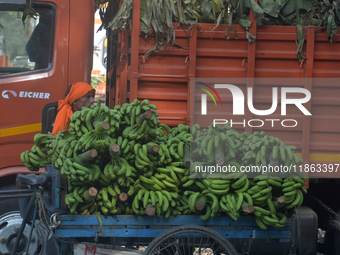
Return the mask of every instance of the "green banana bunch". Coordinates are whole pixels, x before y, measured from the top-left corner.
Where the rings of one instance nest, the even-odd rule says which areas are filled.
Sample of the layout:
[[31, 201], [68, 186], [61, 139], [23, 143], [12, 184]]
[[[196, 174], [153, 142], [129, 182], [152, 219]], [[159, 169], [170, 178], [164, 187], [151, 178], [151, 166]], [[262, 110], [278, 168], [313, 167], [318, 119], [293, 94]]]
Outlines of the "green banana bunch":
[[249, 213], [253, 207], [251, 198], [245, 193], [240, 192], [234, 195], [232, 194], [227, 194], [221, 197], [221, 200], [219, 201], [221, 209], [224, 212], [229, 216], [236, 221], [240, 216], [240, 212], [243, 211]]
[[[81, 111], [75, 111], [70, 120], [69, 127], [69, 132], [73, 135], [77, 137], [78, 139], [90, 132], [94, 133], [95, 132], [100, 135], [104, 133], [109, 136], [115, 137], [115, 131], [120, 129], [121, 117], [116, 109], [110, 109], [106, 106], [101, 107], [101, 100], [97, 100], [97, 105], [90, 108], [83, 107]], [[106, 126], [105, 127], [95, 124], [100, 122], [104, 122]], [[102, 139], [96, 139], [99, 140], [104, 140]]]
[[90, 187], [87, 185], [83, 185], [82, 187], [78, 186], [65, 196], [65, 202], [69, 209], [72, 214], [88, 215], [93, 214], [98, 211], [98, 206], [95, 200], [98, 192], [96, 188], [92, 187]]
[[[157, 167], [166, 165], [171, 163], [172, 161], [171, 153], [168, 147], [163, 143], [159, 143], [149, 142], [142, 145], [139, 142], [134, 145], [133, 151], [135, 155], [135, 165], [137, 169], [147, 176], [151, 176]], [[179, 162], [174, 165], [180, 166], [183, 163]]]
[[34, 136], [34, 143], [37, 147], [38, 146], [42, 147], [52, 143], [55, 139], [56, 136], [51, 135], [47, 134], [41, 134], [39, 133]]
[[49, 163], [53, 164], [55, 168], [60, 168], [63, 164], [64, 161], [68, 158], [72, 157], [74, 153], [74, 149], [76, 146], [78, 142], [75, 136], [68, 136], [65, 140], [65, 138], [67, 131], [64, 131], [64, 134], [60, 133], [59, 135], [51, 145], [52, 149], [51, 155], [49, 159]]
[[227, 124], [222, 127], [219, 124], [214, 127], [211, 125], [201, 131], [199, 125], [193, 126], [192, 139], [190, 146], [192, 151], [191, 155], [192, 161], [202, 162], [202, 163], [210, 165], [214, 163], [218, 165], [227, 165], [231, 162], [238, 162], [239, 154], [241, 153], [239, 148], [242, 146], [241, 135], [237, 132], [229, 127], [231, 126]]
[[286, 146], [281, 140], [276, 137], [271, 136], [267, 136], [264, 131], [259, 132], [255, 131], [252, 135], [248, 136], [241, 147], [244, 153], [242, 160], [243, 163], [247, 165], [255, 165], [259, 167], [270, 164], [274, 162], [279, 165], [283, 165], [289, 167], [293, 166], [293, 165], [302, 163], [302, 159], [295, 154], [296, 146]]
[[183, 194], [185, 195], [181, 197], [180, 202], [182, 206], [178, 209], [184, 210], [183, 214], [187, 214], [191, 212], [193, 213], [200, 214], [201, 219], [206, 220], [210, 217], [213, 217], [218, 213], [219, 209], [219, 201], [218, 197], [207, 190], [205, 190], [202, 192], [198, 192], [186, 190]]
[[296, 207], [300, 207], [303, 202], [303, 195], [307, 193], [307, 190], [303, 188], [306, 179], [303, 179], [296, 175], [294, 175], [290, 178], [288, 178], [283, 181], [282, 186], [282, 190], [283, 196], [285, 200], [285, 209], [291, 209]]
[[[20, 156], [21, 161], [22, 161], [27, 168], [31, 171], [39, 171], [39, 168], [43, 167], [49, 162], [46, 160], [46, 156], [44, 157], [37, 153], [33, 153], [32, 151], [26, 150], [26, 151], [21, 153]], [[41, 152], [43, 153], [42, 150]]]
[[90, 149], [94, 149], [97, 150], [99, 155], [102, 155], [106, 153], [107, 152], [112, 142], [115, 138], [114, 137], [111, 141], [111, 143], [109, 141], [105, 140], [97, 140], [93, 141], [92, 146], [91, 145]]
[[157, 111], [157, 106], [149, 103], [151, 102], [147, 99], [146, 99], [141, 102], [136, 98], [132, 103], [126, 103], [121, 106], [115, 106], [115, 109], [118, 110], [121, 116], [122, 120], [121, 124], [123, 125], [123, 134], [124, 138], [128, 138], [131, 140], [135, 139], [140, 140], [144, 139], [148, 140], [148, 136], [153, 137], [163, 134], [165, 134], [159, 130], [157, 126], [159, 124], [159, 120], [157, 118], [159, 115]]
[[54, 136], [46, 134], [36, 134], [34, 137], [34, 143], [35, 143], [32, 147], [30, 151], [28, 150], [20, 154], [20, 158], [21, 160], [27, 168], [31, 171], [39, 171], [39, 168], [44, 167], [45, 167], [46, 164], [51, 163], [51, 158], [53, 151], [52, 145], [55, 141], [56, 136]]
[[133, 164], [136, 158], [136, 154], [134, 152], [134, 148], [136, 144], [136, 141], [134, 140], [130, 140], [127, 138], [122, 137], [124, 136], [119, 136], [116, 138], [112, 139], [112, 144], [116, 144], [119, 146], [120, 152], [120, 156], [130, 163]]
[[113, 214], [117, 214], [117, 207], [118, 197], [120, 193], [120, 191], [118, 183], [113, 183], [113, 184], [106, 187], [101, 188], [96, 199], [96, 203], [97, 203], [101, 211], [104, 215]]
[[104, 167], [102, 175], [102, 180], [105, 182], [109, 183], [112, 181], [117, 181], [120, 186], [128, 187], [132, 184], [133, 185], [135, 181], [134, 179], [129, 176], [133, 176], [132, 175], [136, 176], [137, 172], [137, 170], [128, 163], [124, 158], [120, 157], [116, 158], [114, 158]]
[[100, 178], [101, 172], [100, 168], [98, 165], [94, 164], [89, 164], [85, 166], [69, 158], [65, 159], [60, 170], [61, 174], [66, 174], [67, 178], [72, 182], [72, 185], [76, 185], [78, 183], [81, 185], [83, 185], [90, 182], [94, 182], [98, 180]]
[[190, 126], [182, 124], [179, 124], [178, 126], [171, 129], [170, 128], [169, 133], [167, 129], [166, 128], [167, 132], [167, 136], [174, 138], [178, 136], [182, 136], [179, 134], [185, 135], [190, 134]]
[[[203, 185], [205, 185], [205, 191], [206, 190], [215, 195], [221, 196], [226, 194], [229, 192], [230, 188], [230, 179], [222, 179], [224, 180], [218, 179], [213, 179], [205, 178], [203, 179], [199, 179], [201, 180]], [[204, 186], [199, 185], [201, 189], [203, 189], [204, 191]], [[197, 180], [196, 185], [200, 183]]]

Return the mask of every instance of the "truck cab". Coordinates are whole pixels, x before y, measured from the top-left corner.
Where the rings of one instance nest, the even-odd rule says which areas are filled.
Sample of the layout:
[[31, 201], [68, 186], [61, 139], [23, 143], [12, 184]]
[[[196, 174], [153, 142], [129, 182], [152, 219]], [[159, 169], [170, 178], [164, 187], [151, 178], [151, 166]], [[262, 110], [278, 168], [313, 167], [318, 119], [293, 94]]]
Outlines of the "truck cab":
[[19, 157], [21, 151], [31, 148], [34, 135], [41, 130], [41, 111], [47, 103], [59, 100], [64, 97], [65, 91], [70, 84], [80, 81], [91, 83], [91, 74], [93, 54], [93, 45], [94, 1], [70, 1], [66, 0], [46, 1], [32, 1], [33, 10], [24, 0], [0, 0], [0, 36], [1, 40], [0, 47], [0, 94], [1, 115], [0, 128], [0, 184], [2, 184], [5, 176], [14, 176], [18, 173], [28, 173], [27, 169], [23, 167]]

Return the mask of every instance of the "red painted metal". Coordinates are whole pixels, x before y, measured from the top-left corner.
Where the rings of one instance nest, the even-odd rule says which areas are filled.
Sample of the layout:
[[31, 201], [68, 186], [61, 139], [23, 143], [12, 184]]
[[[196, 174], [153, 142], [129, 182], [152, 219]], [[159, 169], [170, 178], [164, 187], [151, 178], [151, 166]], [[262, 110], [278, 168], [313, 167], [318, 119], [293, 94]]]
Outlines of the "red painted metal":
[[[137, 98], [138, 84], [138, 78], [139, 77], [134, 74], [138, 74], [139, 52], [140, 30], [140, 1], [134, 1], [133, 4], [133, 23], [132, 25], [133, 27], [131, 39], [131, 69], [130, 76], [131, 74], [130, 83], [130, 95], [129, 100], [132, 101]], [[122, 84], [123, 87], [126, 84]]]
[[126, 103], [127, 93], [127, 86], [123, 85], [127, 84], [128, 68], [128, 31], [122, 31], [121, 36], [121, 47], [119, 61], [119, 67], [121, 71], [120, 74], [120, 79], [119, 84], [123, 86], [120, 87], [120, 97], [119, 104], [121, 105], [125, 103]]
[[[91, 84], [91, 74], [93, 59], [93, 54], [89, 54], [93, 52], [93, 47], [94, 29], [85, 29], [83, 27], [92, 28], [94, 23], [94, 15], [93, 15], [95, 8], [93, 0], [90, 4], [81, 4], [77, 1], [69, 1], [70, 5], [70, 12], [69, 39], [69, 63], [68, 67], [69, 71], [68, 86], [76, 82], [83, 81]], [[79, 77], [79, 70], [82, 70], [83, 74], [83, 77]], [[62, 43], [59, 39], [55, 43]], [[62, 29], [64, 28], [56, 26], [57, 28]]]
[[[117, 104], [119, 104], [119, 97], [118, 99], [119, 91], [119, 76], [120, 72], [118, 69], [117, 56], [121, 55], [120, 54], [120, 50], [121, 34], [120, 32], [116, 37], [115, 32], [109, 29], [107, 32], [107, 37], [108, 41], [107, 48], [107, 78], [106, 83], [107, 87], [106, 94], [106, 105], [112, 108]], [[117, 12], [118, 7], [119, 9], [123, 1], [115, 1], [107, 7], [106, 12], [112, 15]]]
[[[215, 30], [211, 30], [214, 24], [201, 24], [196, 30], [186, 31], [175, 23], [176, 42], [184, 48], [169, 44], [164, 52], [146, 57], [141, 57], [154, 46], [154, 38], [147, 38], [139, 32], [139, 23], [135, 19], [132, 32], [128, 39], [131, 46], [128, 53], [131, 59], [128, 70], [129, 74], [127, 83], [120, 86], [130, 88], [124, 100], [137, 98], [141, 100], [147, 98], [157, 105], [161, 122], [169, 125], [188, 124], [193, 123], [194, 111], [199, 113], [200, 109], [194, 109], [192, 102], [197, 99], [188, 87], [192, 78], [241, 78], [248, 79], [247, 87], [254, 87], [254, 100], [255, 108], [262, 109], [269, 109], [272, 101], [271, 89], [274, 85], [278, 87], [283, 86], [304, 87], [312, 91], [312, 99], [306, 106], [312, 113], [311, 117], [306, 117], [295, 107], [287, 107], [287, 112], [298, 121], [298, 125], [290, 131], [280, 126], [273, 129], [267, 123], [263, 128], [267, 134], [276, 136], [288, 144], [295, 145], [306, 163], [312, 163], [309, 159], [310, 153], [323, 154], [339, 154], [340, 133], [339, 129], [340, 123], [339, 113], [340, 103], [340, 91], [339, 86], [335, 80], [322, 81], [314, 78], [340, 78], [340, 33], [334, 36], [333, 43], [329, 43], [326, 32], [312, 27], [304, 28], [305, 44], [302, 54], [309, 59], [300, 64], [296, 56], [297, 47], [296, 43], [297, 35], [295, 26], [256, 26], [255, 20], [251, 13], [251, 19], [254, 23], [249, 32], [256, 36], [256, 42], [251, 44], [247, 41], [245, 29], [238, 25], [233, 25], [238, 34], [238, 40], [230, 29], [228, 33], [229, 40], [225, 40], [225, 31], [229, 25], [219, 25]], [[260, 84], [254, 84], [254, 80], [260, 78], [284, 78], [275, 80], [278, 84], [269, 83], [265, 80]], [[271, 118], [282, 118], [279, 107]], [[248, 110], [246, 119], [255, 118]], [[231, 117], [231, 113], [226, 113], [226, 119]], [[245, 128], [239, 128], [239, 132], [243, 132]], [[231, 105], [232, 99], [230, 95], [230, 101], [226, 102]], [[253, 128], [251, 131], [260, 130], [259, 128]], [[245, 92], [246, 86], [240, 88]], [[234, 121], [240, 121], [236, 116]], [[133, 3], [138, 6], [139, 1]], [[138, 14], [134, 11], [134, 18]], [[286, 78], [292, 79], [289, 83]]]
[[194, 80], [192, 80], [196, 78], [196, 63], [197, 45], [197, 27], [192, 28], [194, 29], [192, 33], [190, 33], [191, 35], [190, 42], [189, 55], [186, 60], [187, 62], [188, 60], [188, 92], [187, 99], [188, 97], [187, 112], [187, 119], [186, 124], [189, 125], [191, 124], [191, 114], [190, 105], [191, 107], [190, 101], [190, 97], [191, 93], [194, 93], [194, 91], [190, 91], [190, 82], [194, 82]]
[[[11, 175], [15, 175], [20, 173], [23, 174], [32, 174], [32, 172], [27, 169], [28, 168], [23, 166], [21, 167], [12, 167], [1, 169], [0, 174], [0, 178]], [[45, 168], [40, 168], [39, 171], [35, 172], [34, 173], [34, 174], [38, 174], [45, 173]]]
[[[312, 89], [313, 85], [312, 82], [313, 72], [314, 52], [315, 32], [313, 27], [307, 27], [307, 44], [306, 61], [305, 84], [305, 88], [309, 90], [313, 95]], [[305, 164], [309, 164], [310, 141], [311, 131], [311, 116], [303, 115], [303, 121], [302, 144], [303, 147], [302, 152], [302, 158]], [[312, 101], [310, 101], [305, 104], [306, 109], [310, 112], [312, 112]], [[309, 184], [309, 180], [308, 179], [308, 183], [304, 184], [307, 188]]]
[[[256, 45], [256, 41], [248, 44], [248, 48], [247, 69], [247, 89], [252, 87], [255, 91], [254, 87], [255, 69], [255, 63]], [[253, 10], [251, 8], [250, 15], [250, 21], [254, 23], [253, 24], [249, 29], [251, 34], [256, 35], [257, 29], [257, 24], [255, 19]], [[248, 108], [246, 108], [245, 117], [247, 119], [252, 119], [253, 115]], [[246, 126], [245, 131], [252, 133], [252, 127], [248, 126]], [[255, 0], [256, 3], [259, 0]]]
[[[21, 75], [9, 76], [0, 79], [0, 83], [2, 90], [9, 89], [17, 92], [18, 96], [20, 91], [42, 92], [50, 95], [48, 99], [27, 98], [13, 97], [8, 100], [1, 97], [0, 102], [3, 109], [0, 114], [0, 129], [7, 129], [27, 125], [41, 123], [41, 113], [43, 108], [48, 102], [57, 101], [63, 98], [67, 87], [72, 83], [80, 81], [91, 82], [91, 72], [93, 52], [93, 30], [87, 28], [93, 27], [94, 21], [94, 3], [90, 1], [88, 4], [79, 4], [79, 1], [60, 0], [56, 1], [48, 1], [42, 0], [38, 2], [46, 2], [54, 5], [56, 10], [53, 54], [52, 69], [49, 71], [44, 71], [37, 73], [28, 73]], [[31, 148], [33, 144], [33, 138], [36, 132], [9, 136], [0, 138], [0, 165], [1, 173], [8, 171], [15, 172], [11, 167], [24, 165], [19, 158], [20, 153]]]
[[[117, 38], [119, 43], [117, 45], [116, 55], [116, 59], [111, 60], [114, 61], [116, 61], [117, 71], [115, 89], [115, 100], [116, 104], [122, 105], [122, 101], [126, 100], [126, 96], [125, 98], [120, 95], [121, 81], [121, 77], [123, 74], [121, 69], [121, 65], [119, 61], [118, 62], [117, 56], [121, 56], [122, 46], [122, 39], [123, 33], [119, 33]], [[110, 95], [112, 95], [111, 92], [110, 90]], [[111, 108], [112, 108], [115, 106], [113, 105]], [[126, 85], [125, 87], [127, 87]]]

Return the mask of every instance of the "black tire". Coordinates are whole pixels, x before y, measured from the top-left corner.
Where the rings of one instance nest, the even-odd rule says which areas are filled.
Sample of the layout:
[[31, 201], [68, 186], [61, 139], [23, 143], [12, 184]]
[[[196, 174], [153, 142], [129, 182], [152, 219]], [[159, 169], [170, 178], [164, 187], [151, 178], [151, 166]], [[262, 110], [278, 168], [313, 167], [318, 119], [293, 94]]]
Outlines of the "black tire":
[[[19, 200], [18, 198], [14, 198], [12, 199], [0, 199], [0, 215], [2, 215], [8, 212], [15, 211], [19, 211]], [[0, 190], [15, 190], [15, 185], [6, 185], [8, 186], [4, 186], [0, 187]]]
[[[205, 248], [205, 253], [211, 253], [211, 252], [215, 255], [221, 255], [219, 254], [230, 255], [237, 255], [238, 253], [229, 241], [221, 235], [215, 231], [205, 227], [192, 225], [193, 226], [187, 226], [175, 227], [168, 230], [163, 233], [154, 239], [148, 246], [143, 255], [195, 255], [202, 254], [201, 250]], [[210, 249], [210, 252], [206, 249]]]

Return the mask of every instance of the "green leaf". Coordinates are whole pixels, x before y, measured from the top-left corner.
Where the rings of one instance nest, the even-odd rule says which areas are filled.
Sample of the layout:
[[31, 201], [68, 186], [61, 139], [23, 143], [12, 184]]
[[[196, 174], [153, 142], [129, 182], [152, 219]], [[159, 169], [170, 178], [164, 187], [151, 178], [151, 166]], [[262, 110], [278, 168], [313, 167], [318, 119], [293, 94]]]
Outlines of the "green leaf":
[[209, 16], [212, 9], [211, 2], [208, 0], [203, 0], [202, 7], [201, 5], [201, 10], [203, 14], [201, 20], [202, 23], [207, 23], [211, 22], [211, 20]]
[[214, 1], [211, 2], [212, 8], [212, 15], [214, 22], [215, 24], [217, 20], [216, 17], [216, 5]]
[[222, 10], [224, 11], [221, 11], [218, 17], [216, 22], [216, 26], [212, 29], [212, 31], [216, 28], [217, 28], [221, 21], [223, 16], [225, 15], [225, 9]]
[[291, 14], [284, 17], [291, 25], [296, 25], [297, 23], [297, 19], [296, 12], [292, 13]]
[[170, 0], [171, 8], [172, 11], [174, 16], [177, 17], [178, 17], [175, 6], [174, 1], [175, 0]]
[[323, 0], [324, 5], [328, 7], [330, 6], [330, 4], [329, 0]]
[[263, 24], [266, 25], [277, 25], [276, 20], [278, 20], [278, 19], [271, 17], [266, 17], [264, 21], [263, 19]]
[[297, 1], [295, 0], [289, 0], [285, 3], [284, 3], [280, 11], [280, 13], [282, 16], [287, 18], [287, 16], [293, 14], [291, 13], [295, 13], [295, 5], [294, 1]]
[[238, 3], [237, 12], [237, 16], [239, 19], [243, 19], [245, 14], [246, 14], [246, 7], [244, 5], [245, 0], [240, 0]]
[[335, 22], [334, 17], [333, 15], [329, 15], [328, 17], [327, 24], [327, 35], [330, 42], [332, 42], [332, 37], [333, 39], [334, 35], [338, 33], [338, 28], [336, 23]]
[[281, 8], [282, 7], [275, 2], [276, 1], [270, 0], [260, 0], [259, 3], [262, 8], [264, 12], [265, 13], [273, 17], [277, 18]]
[[262, 8], [253, 0], [251, 0], [252, 8], [254, 12], [254, 15], [258, 25], [262, 25], [263, 24], [262, 20], [264, 19], [264, 12]]
[[[280, 14], [279, 13], [279, 18], [282, 20], [283, 24], [293, 26], [292, 22]], [[294, 13], [293, 20], [293, 22], [296, 17]]]
[[238, 24], [246, 28], [249, 28], [252, 24], [253, 23], [249, 20], [243, 19], [239, 19], [238, 22]]
[[282, 7], [280, 12], [282, 16], [286, 17], [296, 11], [296, 7], [297, 8], [300, 10], [304, 10], [306, 13], [308, 10], [312, 5], [314, 1], [315, 0], [288, 0]]
[[230, 28], [231, 28], [233, 32], [236, 36], [236, 39], [238, 39], [238, 35], [236, 30], [234, 28], [232, 22], [233, 17], [233, 13], [232, 12], [228, 15], [230, 15], [229, 18], [228, 23], [228, 27], [225, 31], [225, 37], [226, 39], [230, 39], [227, 35], [227, 33], [229, 29]]
[[297, 34], [298, 48], [297, 47], [296, 55], [299, 61], [300, 62], [306, 58], [302, 55], [302, 50], [304, 42], [304, 36], [301, 24], [297, 24], [296, 26], [297, 30]]
[[244, 3], [244, 5], [245, 7], [250, 9], [251, 8], [252, 8], [251, 0], [245, 0]]
[[297, 5], [300, 11], [301, 10], [308, 11], [309, 9], [315, 1], [316, 0], [297, 0]]
[[314, 26], [316, 26], [316, 28], [320, 26], [321, 26], [322, 22], [322, 20], [320, 20], [313, 18], [311, 24], [309, 25]]
[[334, 1], [333, 4], [333, 5], [332, 9], [335, 10], [336, 15], [335, 16], [338, 23], [340, 20], [340, 11], [338, 7], [338, 3]]
[[217, 13], [220, 13], [222, 10], [221, 0], [216, 1], [218, 2], [214, 1], [215, 5], [215, 9]]
[[146, 34], [148, 34], [150, 29], [150, 24], [146, 18], [142, 17], [141, 20], [142, 21], [141, 24], [141, 31]]
[[176, 38], [175, 37], [175, 29], [174, 29], [171, 17], [170, 2], [169, 4], [168, 0], [165, 0], [166, 3], [165, 8], [166, 19], [166, 23], [171, 32], [172, 29], [172, 34], [173, 40], [174, 42]]
[[252, 43], [256, 41], [256, 36], [252, 35], [248, 30], [247, 28], [246, 32], [246, 36], [248, 40], [249, 43]]
[[231, 0], [231, 3], [234, 9], [235, 8], [236, 9], [238, 5], [239, 0]]

